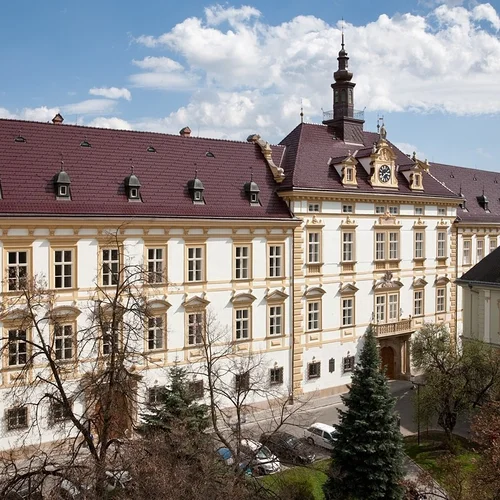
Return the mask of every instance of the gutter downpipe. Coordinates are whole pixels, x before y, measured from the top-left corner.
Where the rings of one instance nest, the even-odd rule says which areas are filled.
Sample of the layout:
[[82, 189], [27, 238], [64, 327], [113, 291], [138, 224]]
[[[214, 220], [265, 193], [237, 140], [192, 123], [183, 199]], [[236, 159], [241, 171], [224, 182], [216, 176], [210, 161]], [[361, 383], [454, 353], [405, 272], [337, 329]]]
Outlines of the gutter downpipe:
[[[459, 250], [458, 245], [459, 241], [458, 236], [458, 227], [455, 220], [455, 246], [456, 250], [455, 269], [455, 292], [456, 296], [455, 305], [455, 345], [458, 346], [458, 288], [459, 288], [456, 282], [458, 278], [458, 270]], [[461, 291], [461, 286], [460, 289]]]
[[295, 339], [295, 332], [294, 311], [295, 313], [294, 294], [295, 278], [294, 273], [295, 261], [294, 263], [295, 241], [295, 228], [293, 228], [292, 234], [291, 263], [291, 309], [290, 307], [291, 315], [291, 347], [290, 351], [291, 355], [290, 364], [290, 381], [291, 387], [290, 387], [288, 403], [292, 406], [294, 403], [294, 361]]

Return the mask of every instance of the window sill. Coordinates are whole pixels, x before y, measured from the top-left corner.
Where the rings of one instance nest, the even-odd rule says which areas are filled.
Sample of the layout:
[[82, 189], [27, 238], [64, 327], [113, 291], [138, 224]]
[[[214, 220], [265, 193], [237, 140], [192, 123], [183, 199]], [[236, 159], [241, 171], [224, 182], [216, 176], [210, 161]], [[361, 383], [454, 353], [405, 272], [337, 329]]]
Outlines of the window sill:
[[323, 263], [308, 263], [306, 264], [307, 270], [307, 274], [310, 275], [316, 275], [321, 274]]
[[390, 269], [395, 270], [399, 268], [399, 265], [401, 261], [400, 259], [388, 259], [384, 260], [375, 260], [374, 262], [375, 266], [375, 270], [386, 270]]
[[198, 281], [186, 281], [184, 282], [184, 286], [202, 286], [207, 284], [207, 281], [205, 280], [202, 280]]

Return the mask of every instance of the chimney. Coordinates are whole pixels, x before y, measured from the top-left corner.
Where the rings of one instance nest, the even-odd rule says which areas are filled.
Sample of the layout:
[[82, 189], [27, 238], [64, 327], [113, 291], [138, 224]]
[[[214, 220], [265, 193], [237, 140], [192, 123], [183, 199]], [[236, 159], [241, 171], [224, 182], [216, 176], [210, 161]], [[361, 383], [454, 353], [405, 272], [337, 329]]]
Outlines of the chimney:
[[54, 125], [58, 125], [62, 124], [64, 120], [63, 116], [59, 113], [57, 113], [52, 120], [52, 122]]
[[181, 136], [186, 137], [190, 137], [191, 133], [191, 129], [189, 127], [185, 127], [181, 129], [179, 133], [180, 133]]

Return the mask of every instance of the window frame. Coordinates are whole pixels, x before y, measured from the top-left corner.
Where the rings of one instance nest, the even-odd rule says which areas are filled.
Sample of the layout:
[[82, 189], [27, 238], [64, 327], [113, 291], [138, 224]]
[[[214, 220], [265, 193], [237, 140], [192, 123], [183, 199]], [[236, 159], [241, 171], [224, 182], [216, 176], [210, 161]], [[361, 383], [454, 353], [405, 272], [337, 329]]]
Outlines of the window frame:
[[353, 371], [355, 367], [355, 356], [353, 355], [348, 355], [342, 358], [342, 372], [344, 373], [348, 373]]
[[321, 377], [321, 361], [317, 360], [313, 360], [307, 364], [307, 380], [311, 380], [318, 379]]
[[[55, 321], [52, 328], [54, 356], [57, 362], [68, 362], [75, 361], [76, 357], [76, 331], [75, 322], [71, 321]], [[71, 329], [69, 336], [66, 331], [68, 327]], [[58, 329], [61, 329], [62, 335], [58, 335]], [[67, 354], [68, 350], [72, 353], [68, 358]], [[64, 354], [61, 356], [58, 355], [58, 351]], [[70, 344], [68, 348], [68, 344], [67, 346], [68, 339]], [[57, 347], [60, 341], [61, 346]]]
[[[53, 288], [57, 290], [68, 290], [77, 288], [75, 271], [76, 267], [76, 248], [66, 247], [52, 247], [52, 257], [53, 261], [52, 265], [53, 273]], [[69, 287], [62, 283], [68, 278], [67, 268], [69, 265], [69, 276], [70, 282]], [[66, 261], [66, 253], [70, 252], [70, 262]], [[63, 260], [57, 260], [57, 253], [61, 253]], [[61, 280], [61, 285], [57, 285], [58, 278]], [[60, 272], [57, 271], [58, 267], [61, 267]]]
[[[446, 313], [447, 309], [447, 291], [446, 286], [439, 286], [437, 287], [436, 288], [436, 313]], [[442, 308], [440, 307], [440, 303], [442, 303]]]
[[496, 236], [491, 236], [490, 234], [489, 239], [489, 254], [498, 248], [498, 237]]
[[310, 213], [320, 213], [321, 211], [321, 203], [314, 203], [308, 202], [308, 210], [306, 210]]
[[[425, 260], [425, 230], [421, 229], [416, 229], [418, 230], [414, 230], [414, 260]], [[421, 239], [418, 237], [421, 236]]]
[[[30, 329], [21, 327], [21, 325], [15, 325], [5, 326], [4, 324], [4, 329], [7, 329], [6, 352], [7, 359], [6, 368], [13, 369], [19, 369], [25, 367], [29, 360], [30, 356]], [[11, 339], [11, 332], [15, 332], [16, 337], [20, 335], [20, 332], [24, 332], [24, 339], [21, 337]], [[11, 347], [14, 340], [16, 347], [15, 352]], [[16, 363], [11, 363], [12, 355], [16, 358]], [[24, 347], [24, 352], [20, 347], [20, 342]], [[20, 362], [19, 361], [22, 356], [24, 356], [24, 361]]]
[[[19, 292], [25, 287], [29, 279], [32, 267], [31, 256], [31, 248], [14, 248], [6, 247], [4, 255], [5, 256], [6, 270], [5, 291], [10, 292]], [[16, 262], [11, 264], [10, 261], [10, 254], [16, 254]], [[26, 262], [20, 262], [19, 254], [25, 253]], [[11, 276], [11, 269], [16, 269], [15, 276]], [[23, 276], [19, 269], [24, 269], [25, 276]], [[15, 282], [15, 286], [11, 287], [11, 283], [14, 278]]]
[[[101, 247], [99, 251], [101, 267], [100, 272], [100, 282], [102, 287], [111, 287], [116, 286], [119, 282], [121, 272], [122, 256], [122, 247]], [[104, 252], [110, 252], [110, 258], [106, 259], [105, 258]], [[116, 252], [116, 259], [112, 257], [114, 252]]]
[[269, 385], [274, 386], [278, 385], [282, 385], [284, 382], [284, 366], [278, 367], [279, 366], [275, 366], [269, 369]]
[[[414, 290], [413, 297], [413, 316], [418, 317], [425, 316], [425, 292], [423, 288], [419, 288]], [[417, 298], [417, 294], [421, 296]]]
[[[147, 285], [161, 285], [166, 283], [167, 279], [166, 275], [167, 265], [167, 247], [162, 245], [145, 245], [146, 279]], [[158, 250], [162, 252], [161, 260], [158, 258], [157, 254]], [[151, 257], [149, 252], [154, 252], [154, 255]], [[160, 265], [160, 270], [157, 269]]]
[[[448, 256], [447, 246], [448, 234], [447, 230], [443, 229], [438, 229], [437, 231], [436, 242], [437, 245], [436, 254], [437, 259], [446, 259]], [[442, 253], [440, 247], [442, 243]], [[443, 236], [442, 238], [440, 237]]]
[[[12, 407], [6, 409], [6, 427], [8, 431], [23, 429], [29, 428], [29, 415], [28, 408], [25, 404], [21, 406]], [[19, 423], [19, 414], [14, 412], [18, 412], [22, 410], [23, 412], [23, 418], [24, 422]], [[17, 422], [16, 424], [12, 425], [13, 415], [14, 415]]]
[[[391, 290], [384, 292], [380, 292], [376, 291], [374, 298], [374, 316], [375, 324], [388, 324], [400, 321], [400, 295], [399, 291]], [[390, 300], [395, 297], [395, 302]]]
[[[71, 411], [69, 411], [65, 408], [63, 403], [53, 400], [51, 400], [49, 408], [49, 413], [50, 421], [51, 425], [61, 424], [61, 423], [69, 421], [71, 418]], [[69, 401], [72, 407], [72, 400]]]
[[[321, 319], [322, 313], [322, 301], [321, 298], [311, 299], [306, 301], [306, 333], [320, 331], [322, 328], [322, 323]], [[317, 327], [310, 328], [314, 323]], [[316, 306], [316, 310], [312, 309]], [[311, 318], [313, 314], [315, 318]]]
[[[188, 244], [186, 247], [186, 263], [185, 270], [186, 268], [185, 282], [188, 284], [198, 284], [206, 281], [206, 244]], [[200, 252], [200, 256], [194, 255], [190, 257], [190, 251], [197, 253], [198, 249]], [[199, 275], [199, 279], [194, 279]], [[193, 265], [191, 270], [191, 264]]]
[[[322, 252], [321, 253], [322, 233], [320, 230], [307, 230], [307, 246], [306, 250], [307, 252], [307, 256], [306, 263], [309, 264], [317, 265], [321, 264]], [[316, 241], [312, 241], [311, 236], [317, 236]]]
[[[233, 323], [234, 341], [247, 341], [252, 339], [252, 310], [251, 306], [234, 306], [233, 309]], [[245, 317], [237, 317], [242, 314], [247, 316]], [[246, 336], [242, 335], [246, 330]]]
[[[354, 318], [355, 310], [355, 295], [345, 296], [341, 297], [341, 318], [342, 323], [341, 324], [342, 328], [347, 328], [351, 327], [355, 325], [355, 316]], [[348, 323], [346, 323], [346, 311], [350, 311], [350, 317], [351, 321]], [[350, 306], [346, 306], [346, 302], [351, 301]]]
[[242, 244], [238, 243], [233, 245], [233, 279], [239, 281], [244, 281], [252, 279], [252, 243], [246, 243]]
[[[267, 332], [269, 337], [273, 338], [280, 337], [284, 335], [284, 303], [273, 303], [268, 305], [268, 328]], [[279, 334], [272, 331], [274, 330], [279, 330]], [[279, 307], [280, 311], [278, 315], [276, 311]], [[276, 322], [277, 318], [279, 321]]]
[[[206, 332], [206, 312], [203, 308], [203, 310], [191, 310], [186, 312], [186, 321], [187, 325], [186, 332], [186, 341], [187, 347], [194, 347], [198, 346], [203, 345], [203, 338]], [[191, 334], [191, 326], [197, 327], [197, 331]], [[191, 316], [197, 316], [196, 320], [193, 322], [191, 322]], [[194, 342], [190, 342], [191, 337], [193, 336]], [[202, 320], [198, 320], [199, 315]]]
[[[267, 270], [268, 274], [268, 277], [272, 279], [277, 278], [284, 278], [284, 261], [285, 247], [284, 243], [273, 243], [268, 243], [267, 249], [268, 255], [268, 266]], [[279, 255], [275, 254], [276, 249], [279, 249]]]
[[247, 371], [240, 373], [235, 374], [234, 385], [235, 389], [238, 393], [247, 392], [250, 390], [250, 370], [247, 370]]
[[[483, 259], [485, 255], [485, 239], [483, 238], [477, 238], [476, 241], [476, 263]], [[480, 251], [481, 248], [481, 253]]]
[[188, 381], [187, 386], [188, 384], [188, 390], [192, 397], [196, 400], [202, 399], [204, 396], [205, 389], [204, 385], [204, 381], [201, 379], [196, 379], [194, 380]]
[[349, 204], [345, 203], [347, 204], [342, 204], [341, 212], [344, 214], [354, 214], [355, 212], [355, 203]]
[[[472, 264], [472, 238], [465, 238], [461, 241], [463, 241], [462, 261], [462, 265], [467, 266]], [[467, 252], [466, 249], [466, 244], [467, 246]]]
[[[157, 314], [146, 317], [147, 324], [146, 329], [147, 333], [146, 342], [146, 349], [148, 352], [161, 351], [166, 349], [166, 314]], [[162, 345], [158, 346], [158, 339], [161, 339], [161, 344]], [[161, 321], [161, 325], [158, 325], [158, 321]], [[151, 346], [153, 342], [154, 347]]]
[[[351, 263], [356, 262], [356, 247], [355, 242], [356, 230], [351, 230], [343, 229], [341, 232], [341, 263]], [[346, 237], [350, 237], [350, 241], [346, 241]], [[352, 258], [345, 258], [350, 256]]]

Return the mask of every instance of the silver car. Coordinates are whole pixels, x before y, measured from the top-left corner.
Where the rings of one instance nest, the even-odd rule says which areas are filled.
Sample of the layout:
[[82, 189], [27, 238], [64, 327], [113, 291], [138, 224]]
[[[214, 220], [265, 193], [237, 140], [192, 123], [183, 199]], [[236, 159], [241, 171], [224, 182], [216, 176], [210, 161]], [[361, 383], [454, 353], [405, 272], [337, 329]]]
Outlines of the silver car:
[[261, 475], [273, 474], [281, 471], [281, 464], [279, 459], [265, 446], [259, 442], [249, 439], [243, 439], [241, 442], [241, 446], [242, 452], [248, 456], [250, 460], [250, 465], [253, 471]]

